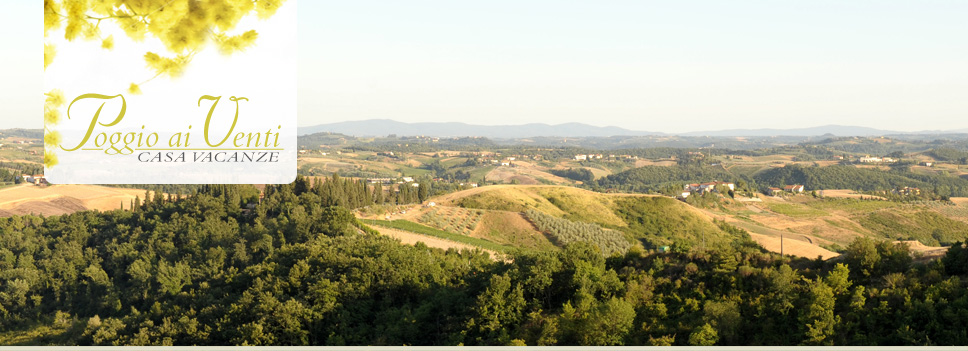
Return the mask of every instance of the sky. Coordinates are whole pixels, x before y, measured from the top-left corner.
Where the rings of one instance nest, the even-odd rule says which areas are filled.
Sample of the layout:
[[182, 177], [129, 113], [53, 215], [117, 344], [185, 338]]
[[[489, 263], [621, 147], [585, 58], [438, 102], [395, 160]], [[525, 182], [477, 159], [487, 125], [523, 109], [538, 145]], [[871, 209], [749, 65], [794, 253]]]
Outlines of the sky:
[[[917, 1], [593, 1], [499, 0], [485, 1], [305, 1], [299, 1], [299, 126], [354, 120], [391, 119], [406, 122], [457, 121], [483, 125], [576, 122], [646, 131], [679, 132], [743, 128], [795, 128], [830, 124], [855, 125], [902, 131], [968, 128], [968, 20], [968, 1]], [[41, 2], [6, 1], [0, 19], [3, 53], [0, 58], [0, 128], [42, 126]], [[31, 27], [38, 28], [35, 35], [10, 35]]]

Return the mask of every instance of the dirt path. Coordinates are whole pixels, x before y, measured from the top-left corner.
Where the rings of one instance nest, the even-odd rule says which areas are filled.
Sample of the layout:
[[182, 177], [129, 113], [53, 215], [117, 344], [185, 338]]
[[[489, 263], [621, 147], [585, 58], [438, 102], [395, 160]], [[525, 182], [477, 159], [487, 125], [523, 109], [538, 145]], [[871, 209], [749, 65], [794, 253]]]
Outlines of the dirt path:
[[922, 258], [935, 258], [943, 256], [947, 253], [949, 247], [937, 247], [929, 246], [925, 245], [920, 242], [915, 240], [909, 241], [895, 241], [895, 243], [904, 243], [908, 244], [909, 248], [912, 252], [919, 253], [922, 255]]
[[[830, 251], [816, 245], [803, 241], [786, 239], [782, 241], [784, 254], [798, 256], [808, 258], [815, 258], [819, 256], [826, 260], [840, 255], [836, 252]], [[779, 253], [781, 246], [781, 241], [779, 237], [770, 236], [754, 233], [750, 233], [752, 239], [769, 251]]]

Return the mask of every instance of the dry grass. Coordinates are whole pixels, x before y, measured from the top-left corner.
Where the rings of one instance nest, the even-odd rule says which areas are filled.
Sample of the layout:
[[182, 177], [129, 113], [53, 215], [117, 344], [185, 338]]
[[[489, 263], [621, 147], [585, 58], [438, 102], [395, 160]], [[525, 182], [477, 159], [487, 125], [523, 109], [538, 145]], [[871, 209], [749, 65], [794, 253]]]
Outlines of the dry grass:
[[537, 230], [522, 214], [513, 212], [497, 211], [486, 211], [482, 221], [472, 236], [483, 238], [497, 243], [506, 245], [539, 250], [554, 249], [555, 245], [542, 233]]
[[137, 197], [145, 197], [145, 191], [139, 189], [117, 188], [89, 185], [55, 185], [44, 187], [29, 185], [22, 185], [0, 190], [0, 209], [8, 215], [16, 214], [21, 215], [27, 214], [60, 215], [86, 210], [99, 210], [104, 211], [120, 209], [122, 205], [127, 209], [131, 201]]
[[637, 196], [643, 196], [648, 197], [650, 195], [616, 194], [604, 194], [577, 188], [561, 186], [528, 186], [500, 185], [472, 189], [446, 195], [436, 199], [438, 204], [488, 210], [494, 210], [516, 212], [523, 212], [530, 208], [553, 216], [566, 218], [570, 220], [594, 223], [609, 226], [624, 227], [628, 225], [613, 212], [615, 198]]
[[[819, 256], [825, 259], [829, 259], [840, 255], [835, 252], [827, 250], [817, 245], [802, 241], [784, 238], [782, 245], [784, 254], [810, 258], [815, 258]], [[781, 239], [777, 237], [754, 233], [750, 233], [752, 239], [769, 251], [779, 253], [781, 250]]]
[[444, 249], [471, 250], [479, 249], [485, 251], [493, 258], [499, 257], [497, 253], [493, 251], [484, 249], [471, 245], [447, 240], [426, 235], [423, 235], [411, 232], [379, 226], [370, 225], [382, 234], [400, 240], [402, 244], [413, 245], [420, 241], [429, 247]]
[[860, 197], [869, 198], [875, 198], [883, 200], [885, 198], [877, 196], [863, 194], [859, 194], [852, 190], [844, 189], [835, 189], [831, 190], [823, 190], [824, 197], [849, 198], [862, 198]]
[[509, 183], [513, 180], [517, 180], [519, 184], [530, 185], [540, 184], [539, 179], [544, 179], [559, 184], [574, 184], [576, 181], [554, 175], [539, 167], [530, 162], [524, 161], [512, 161], [515, 167], [502, 166], [491, 170], [486, 176], [488, 180], [501, 181]]

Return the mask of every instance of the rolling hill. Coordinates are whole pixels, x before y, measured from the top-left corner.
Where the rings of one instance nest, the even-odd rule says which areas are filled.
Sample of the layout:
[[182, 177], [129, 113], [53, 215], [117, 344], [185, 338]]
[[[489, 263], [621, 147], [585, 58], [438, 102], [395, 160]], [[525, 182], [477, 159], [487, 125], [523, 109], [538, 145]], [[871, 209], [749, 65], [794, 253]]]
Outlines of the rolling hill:
[[833, 136], [860, 136], [858, 137], [908, 134], [913, 135], [923, 134], [928, 135], [968, 133], [968, 129], [943, 131], [939, 130], [909, 132], [895, 131], [859, 126], [828, 125], [811, 127], [782, 129], [771, 128], [714, 130], [677, 133], [667, 133], [651, 131], [640, 131], [614, 126], [599, 127], [582, 123], [567, 123], [552, 125], [541, 123], [533, 123], [518, 125], [477, 125], [459, 122], [431, 122], [409, 123], [385, 119], [370, 119], [372, 120], [346, 121], [302, 127], [298, 128], [298, 135], [308, 135], [318, 133], [335, 133], [361, 137], [368, 137], [393, 135], [408, 136], [420, 135], [438, 137], [484, 137], [494, 139], [512, 139], [542, 137], [604, 137], [657, 136], [712, 137], [812, 137], [828, 135]]
[[299, 128], [299, 135], [305, 135], [323, 132], [337, 133], [355, 136], [418, 135], [441, 137], [456, 137], [473, 136], [502, 139], [535, 137], [540, 136], [573, 137], [605, 137], [621, 135], [627, 136], [650, 135], [659, 135], [663, 133], [635, 131], [617, 127], [600, 127], [579, 123], [569, 123], [554, 125], [535, 123], [519, 125], [505, 125], [491, 126], [475, 125], [457, 122], [439, 123], [406, 123], [383, 119], [348, 121]]
[[447, 195], [440, 198], [438, 203], [447, 206], [494, 211], [525, 212], [530, 209], [552, 216], [575, 222], [596, 224], [603, 228], [619, 231], [629, 240], [651, 248], [667, 245], [679, 245], [685, 247], [704, 245], [712, 246], [725, 245], [739, 241], [745, 241], [750, 238], [729, 233], [704, 213], [681, 202], [668, 197], [630, 194], [604, 194], [571, 187], [555, 186], [523, 186], [503, 185], [473, 189]]
[[145, 197], [145, 190], [128, 188], [118, 188], [90, 185], [53, 185], [45, 187], [41, 187], [30, 185], [19, 185], [0, 189], [0, 217], [31, 214], [48, 216], [68, 214], [79, 211], [92, 210], [108, 211], [122, 208], [129, 209], [131, 201], [138, 197]]

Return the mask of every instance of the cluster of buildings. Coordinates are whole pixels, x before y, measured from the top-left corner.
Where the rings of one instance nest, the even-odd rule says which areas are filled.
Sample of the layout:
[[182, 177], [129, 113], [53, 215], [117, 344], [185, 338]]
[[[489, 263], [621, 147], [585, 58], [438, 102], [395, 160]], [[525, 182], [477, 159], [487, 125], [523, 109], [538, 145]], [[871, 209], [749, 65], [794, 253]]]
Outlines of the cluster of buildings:
[[24, 182], [36, 185], [44, 185], [49, 184], [46, 179], [44, 175], [31, 175], [23, 174], [22, 177], [24, 181]]
[[539, 154], [533, 155], [514, 155], [503, 157], [502, 158], [500, 153], [493, 153], [484, 152], [480, 153], [477, 153], [471, 156], [475, 157], [477, 162], [488, 163], [501, 166], [512, 166], [512, 162], [520, 159], [524, 160], [528, 159], [538, 161], [542, 160], [543, 156]]
[[873, 157], [869, 155], [864, 155], [866, 156], [858, 158], [858, 162], [863, 163], [894, 163], [899, 161], [895, 158], [887, 157]]
[[[419, 183], [415, 181], [414, 177], [403, 177], [399, 178], [367, 178], [366, 182], [370, 184], [376, 184], [378, 183], [383, 185], [402, 184], [408, 184], [413, 187], [419, 187]], [[478, 183], [459, 183], [459, 186], [464, 187], [465, 185], [469, 187], [474, 188], [478, 187]], [[443, 181], [443, 178], [433, 178], [433, 181]]]
[[782, 188], [772, 187], [768, 188], [767, 194], [771, 196], [776, 196], [788, 193], [797, 194], [804, 192], [804, 185], [795, 184], [793, 185], [787, 185]]
[[897, 188], [892, 190], [892, 193], [899, 195], [910, 196], [916, 196], [921, 194], [921, 190], [919, 188], [913, 187], [904, 187], [902, 188]]
[[701, 183], [685, 184], [683, 190], [680, 197], [685, 198], [693, 193], [697, 193], [702, 194], [707, 192], [711, 192], [715, 191], [717, 186], [722, 186], [727, 187], [730, 191], [735, 190], [735, 184], [730, 182], [725, 182], [715, 181], [713, 182]]
[[[403, 177], [401, 178], [367, 178], [367, 182], [371, 184], [377, 184], [377, 183], [386, 185], [395, 183], [399, 184], [408, 183], [413, 183], [415, 178], [409, 177]], [[418, 184], [414, 182], [414, 186], [418, 186]]]
[[574, 160], [578, 161], [599, 160], [603, 159], [612, 160], [624, 159], [625, 160], [637, 160], [639, 156], [625, 155], [617, 155], [611, 154], [606, 157], [605, 155], [601, 154], [578, 154], [574, 156]]

